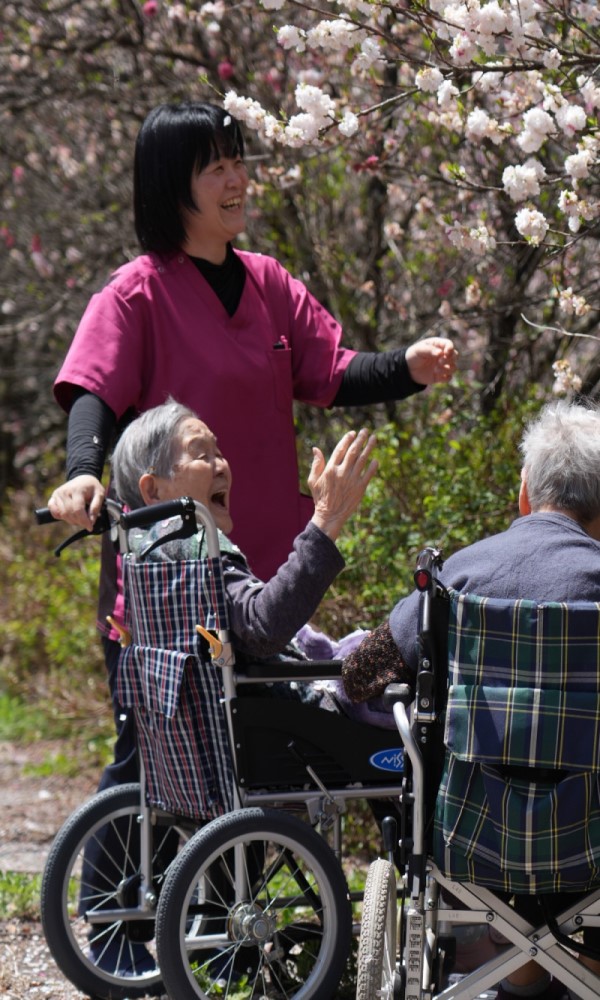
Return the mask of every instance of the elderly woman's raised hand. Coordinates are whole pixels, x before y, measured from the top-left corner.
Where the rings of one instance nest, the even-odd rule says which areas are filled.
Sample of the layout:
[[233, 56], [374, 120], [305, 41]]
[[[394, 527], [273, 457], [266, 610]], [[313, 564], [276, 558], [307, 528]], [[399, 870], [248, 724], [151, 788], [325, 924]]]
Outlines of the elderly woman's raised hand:
[[359, 506], [368, 485], [378, 468], [378, 461], [369, 458], [376, 444], [376, 438], [363, 429], [357, 433], [353, 431], [347, 432], [338, 443], [327, 463], [321, 450], [313, 447], [313, 461], [308, 481], [315, 505], [312, 521], [333, 540], [337, 538], [344, 524]]

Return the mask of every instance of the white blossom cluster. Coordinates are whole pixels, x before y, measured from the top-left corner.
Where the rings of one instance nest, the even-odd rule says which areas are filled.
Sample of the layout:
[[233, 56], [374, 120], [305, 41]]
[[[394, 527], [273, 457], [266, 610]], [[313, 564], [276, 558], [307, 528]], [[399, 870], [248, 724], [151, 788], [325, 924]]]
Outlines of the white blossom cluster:
[[455, 223], [447, 232], [448, 238], [455, 247], [469, 251], [477, 255], [482, 255], [494, 249], [496, 245], [496, 241], [493, 235], [484, 224], [474, 227], [470, 227]]
[[572, 287], [569, 286], [559, 292], [558, 298], [559, 302], [559, 308], [562, 313], [572, 316], [583, 316], [589, 313], [591, 307], [584, 296], [574, 293]]
[[580, 376], [573, 372], [571, 365], [566, 359], [562, 359], [553, 363], [552, 368], [554, 375], [553, 393], [557, 395], [568, 395], [581, 389], [582, 383]]
[[[574, 91], [563, 92], [553, 76], [563, 63], [567, 50], [563, 50], [560, 32], [554, 33], [552, 12], [542, 0], [428, 0], [439, 42], [446, 44], [449, 60], [418, 66], [412, 77], [415, 90], [428, 105], [427, 121], [451, 132], [460, 131], [466, 141], [476, 147], [486, 143], [505, 149], [507, 165], [501, 175], [501, 188], [512, 203], [522, 206], [515, 210], [514, 222], [517, 233], [536, 246], [543, 242], [549, 230], [548, 206], [535, 203], [546, 187], [553, 191], [553, 208], [563, 215], [571, 234], [598, 217], [598, 206], [582, 196], [578, 189], [600, 165], [600, 140], [596, 138], [594, 120], [600, 108], [600, 83], [595, 76], [579, 74]], [[290, 24], [278, 28], [279, 45], [309, 59], [311, 51], [332, 58], [345, 58], [351, 74], [358, 78], [379, 70], [385, 62], [380, 3], [363, 0], [324, 0], [324, 7], [332, 8], [327, 17], [307, 19], [305, 28]], [[275, 124], [252, 109], [243, 109], [242, 120], [289, 147], [316, 143], [335, 126], [345, 138], [354, 135], [360, 127], [360, 107], [350, 107], [343, 97], [331, 98], [322, 79], [311, 86], [298, 86], [295, 97], [301, 112]], [[549, 142], [562, 155], [563, 183], [547, 173], [540, 157]], [[599, 3], [570, 3], [572, 18], [580, 18], [592, 27], [600, 23]], [[480, 220], [474, 219], [471, 226], [452, 230], [452, 239], [471, 240], [477, 254], [488, 241], [463, 234], [480, 232]], [[473, 70], [469, 89], [455, 80], [452, 66], [461, 71], [470, 66]], [[260, 0], [266, 10], [283, 11], [287, 0]], [[465, 177], [456, 164], [453, 177]]]
[[[259, 132], [266, 138], [279, 141], [290, 147], [298, 147], [316, 142], [322, 129], [332, 124], [335, 114], [334, 100], [318, 87], [302, 83], [295, 90], [295, 100], [302, 113], [292, 116], [285, 125], [272, 115], [266, 113], [259, 103], [251, 99], [242, 97], [233, 91], [227, 93], [224, 100], [224, 108], [240, 121]], [[340, 128], [350, 135], [358, 128], [358, 118], [348, 110], [340, 123]]]
[[534, 158], [529, 158], [524, 164], [506, 167], [503, 172], [502, 181], [505, 190], [513, 202], [519, 202], [538, 195], [540, 191], [540, 181], [545, 180], [546, 174], [544, 166]]
[[543, 213], [535, 209], [524, 207], [518, 211], [515, 217], [515, 225], [517, 230], [527, 241], [536, 246], [542, 243], [549, 229], [549, 225], [547, 220]]

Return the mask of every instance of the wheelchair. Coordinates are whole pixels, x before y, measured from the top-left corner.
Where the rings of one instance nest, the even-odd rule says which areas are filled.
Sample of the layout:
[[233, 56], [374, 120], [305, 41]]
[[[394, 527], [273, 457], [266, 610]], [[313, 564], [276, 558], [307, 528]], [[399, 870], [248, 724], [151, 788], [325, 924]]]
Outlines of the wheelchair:
[[[384, 825], [383, 853], [370, 865], [364, 896], [358, 953], [357, 1000], [472, 1000], [477, 997], [495, 997], [499, 982], [532, 960], [580, 1000], [600, 997], [600, 978], [576, 957], [600, 958], [600, 953], [580, 939], [587, 928], [600, 928], [600, 822], [598, 798], [600, 714], [600, 604], [571, 604], [493, 600], [446, 590], [436, 576], [442, 566], [441, 552], [430, 548], [422, 553], [414, 577], [420, 596], [421, 622], [415, 692], [406, 685], [390, 685], [385, 691], [407, 756], [400, 792], [402, 823], [399, 837], [395, 819]], [[458, 934], [469, 925], [492, 928], [501, 944], [477, 968], [461, 976], [453, 972]], [[531, 922], [516, 913], [510, 897], [537, 895], [543, 900], [560, 892], [561, 913], [541, 902], [539, 919]]]
[[[87, 997], [112, 1000], [166, 993], [177, 1000], [223, 996], [331, 1000], [349, 957], [354, 932], [352, 906], [363, 893], [350, 893], [342, 865], [344, 815], [351, 800], [396, 801], [397, 780], [404, 767], [404, 750], [396, 734], [289, 696], [290, 685], [339, 679], [341, 662], [278, 659], [272, 662], [237, 663], [229, 636], [218, 536], [208, 510], [187, 498], [127, 513], [111, 500], [94, 533], [109, 529], [122, 556], [129, 634], [124, 633], [118, 697], [121, 704], [135, 713], [141, 781], [100, 792], [71, 815], [55, 838], [46, 863], [41, 890], [42, 925], [51, 954], [67, 978]], [[170, 563], [130, 558], [130, 532], [175, 517], [182, 535], [205, 531], [207, 559]], [[38, 511], [40, 524], [52, 518]]]

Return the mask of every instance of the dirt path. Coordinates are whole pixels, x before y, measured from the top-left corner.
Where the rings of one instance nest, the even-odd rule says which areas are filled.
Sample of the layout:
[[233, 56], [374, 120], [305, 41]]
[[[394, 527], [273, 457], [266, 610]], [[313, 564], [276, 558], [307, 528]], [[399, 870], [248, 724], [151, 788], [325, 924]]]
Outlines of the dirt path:
[[[39, 742], [27, 746], [0, 741], [0, 873], [17, 872], [33, 875], [42, 871], [48, 851], [57, 830], [68, 815], [94, 792], [99, 774], [84, 771], [72, 779], [56, 774], [41, 778], [27, 772], [30, 767], [44, 765], [60, 753], [74, 752], [57, 743]], [[39, 923], [17, 919], [0, 920], [0, 1000], [81, 1000], [81, 996], [58, 971], [46, 947]]]

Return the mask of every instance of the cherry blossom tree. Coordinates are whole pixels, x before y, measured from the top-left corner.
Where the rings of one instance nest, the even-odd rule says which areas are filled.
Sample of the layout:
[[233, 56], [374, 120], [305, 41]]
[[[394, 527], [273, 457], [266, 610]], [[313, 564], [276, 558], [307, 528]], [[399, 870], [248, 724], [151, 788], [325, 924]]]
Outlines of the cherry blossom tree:
[[[402, 289], [407, 275], [411, 302], [437, 304], [439, 322], [430, 311], [422, 328], [446, 327], [458, 339], [481, 382], [484, 408], [493, 404], [507, 380], [514, 389], [522, 379], [542, 379], [557, 356], [561, 363], [557, 389], [579, 385], [566, 377], [572, 365], [584, 373], [584, 390], [594, 391], [598, 378], [597, 323], [598, 271], [597, 267], [600, 79], [600, 10], [597, 4], [524, 0], [336, 0], [310, 4], [299, 0], [262, 0], [262, 7], [274, 14], [278, 42], [297, 81], [292, 95], [289, 85], [279, 114], [273, 114], [247, 92], [228, 91], [224, 105], [268, 141], [301, 150], [346, 144], [359, 155], [358, 166], [379, 180], [383, 199], [380, 256], [388, 289]], [[415, 282], [414, 263], [419, 260], [424, 271]]]
[[596, 3], [534, 0], [226, 0], [22, 0], [4, 5], [0, 17], [0, 256], [3, 280], [0, 286], [0, 490], [15, 474], [55, 475], [64, 437], [64, 418], [52, 400], [51, 383], [89, 297], [115, 267], [138, 252], [131, 217], [131, 162], [134, 137], [149, 108], [158, 103], [188, 99], [220, 101], [245, 123], [253, 193], [245, 246], [275, 255], [303, 279], [344, 324], [348, 345], [377, 350], [437, 332], [456, 338], [465, 375], [484, 410], [536, 383], [597, 392], [600, 366], [596, 329], [598, 310], [598, 108], [600, 104], [600, 12]]

